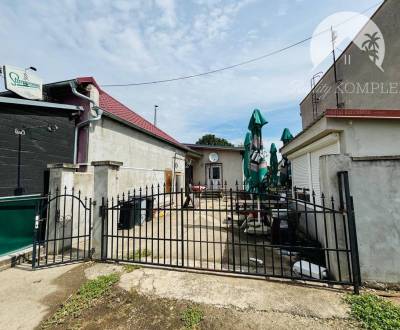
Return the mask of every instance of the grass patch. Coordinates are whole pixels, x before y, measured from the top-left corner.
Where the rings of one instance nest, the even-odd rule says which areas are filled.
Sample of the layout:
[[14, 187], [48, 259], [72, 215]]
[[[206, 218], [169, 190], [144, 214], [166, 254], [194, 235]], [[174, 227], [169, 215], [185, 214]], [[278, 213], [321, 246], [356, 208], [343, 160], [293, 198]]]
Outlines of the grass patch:
[[91, 306], [95, 300], [107, 293], [113, 285], [119, 281], [120, 274], [116, 273], [111, 273], [113, 274], [100, 276], [83, 284], [76, 293], [69, 298], [54, 315], [42, 324], [42, 328], [47, 328], [64, 322], [67, 317], [78, 317], [83, 310]]
[[152, 251], [147, 249], [143, 249], [139, 250], [139, 249], [134, 252], [135, 253], [130, 254], [129, 258], [134, 260], [136, 259], [140, 259], [144, 257], [148, 257], [152, 255]]
[[360, 295], [348, 295], [344, 300], [351, 305], [351, 315], [356, 319], [361, 322], [364, 328], [374, 330], [391, 330], [400, 329], [400, 307], [384, 299], [372, 294], [364, 294]]
[[187, 307], [181, 314], [181, 319], [187, 329], [191, 329], [199, 325], [202, 320], [204, 316], [202, 311], [196, 308], [192, 307]]
[[126, 273], [130, 273], [135, 270], [138, 269], [142, 268], [141, 266], [137, 265], [130, 264], [126, 264], [122, 266], [124, 267], [123, 268]]

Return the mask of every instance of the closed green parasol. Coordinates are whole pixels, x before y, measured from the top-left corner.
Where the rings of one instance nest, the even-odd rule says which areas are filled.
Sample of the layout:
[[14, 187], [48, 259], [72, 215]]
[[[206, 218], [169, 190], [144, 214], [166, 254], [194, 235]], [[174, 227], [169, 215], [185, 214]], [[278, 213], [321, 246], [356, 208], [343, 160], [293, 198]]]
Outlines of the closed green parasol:
[[255, 109], [252, 115], [249, 123], [248, 128], [251, 132], [252, 141], [250, 149], [250, 185], [249, 190], [255, 192], [260, 192], [261, 183], [268, 172], [267, 166], [267, 162], [265, 158], [265, 153], [263, 148], [262, 135], [262, 127], [268, 123], [262, 115], [259, 109]]
[[285, 128], [283, 132], [281, 137], [281, 141], [282, 141], [284, 145], [291, 141], [293, 138], [292, 134], [291, 133], [288, 128]]
[[243, 170], [245, 178], [244, 186], [246, 191], [250, 191], [251, 182], [250, 167], [250, 150], [252, 141], [252, 137], [250, 132], [249, 131], [246, 135], [245, 139], [244, 144], [245, 149], [243, 157]]
[[270, 149], [270, 182], [271, 186], [276, 187], [278, 183], [278, 164], [277, 153], [277, 149], [274, 143], [272, 143]]
[[[284, 154], [282, 157], [282, 165], [280, 169], [280, 182], [281, 186], [290, 186], [291, 184], [291, 166], [290, 162]], [[288, 128], [285, 128], [282, 133], [281, 140], [283, 143], [285, 145], [294, 139], [291, 133]]]

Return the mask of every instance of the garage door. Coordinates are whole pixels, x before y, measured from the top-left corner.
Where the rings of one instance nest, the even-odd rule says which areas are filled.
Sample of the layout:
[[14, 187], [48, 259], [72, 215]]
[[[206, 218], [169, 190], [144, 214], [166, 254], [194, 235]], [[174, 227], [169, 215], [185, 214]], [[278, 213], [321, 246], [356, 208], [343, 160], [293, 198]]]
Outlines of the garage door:
[[300, 156], [292, 160], [292, 176], [293, 186], [299, 187], [302, 188], [310, 188], [310, 174], [309, 157], [309, 153]]

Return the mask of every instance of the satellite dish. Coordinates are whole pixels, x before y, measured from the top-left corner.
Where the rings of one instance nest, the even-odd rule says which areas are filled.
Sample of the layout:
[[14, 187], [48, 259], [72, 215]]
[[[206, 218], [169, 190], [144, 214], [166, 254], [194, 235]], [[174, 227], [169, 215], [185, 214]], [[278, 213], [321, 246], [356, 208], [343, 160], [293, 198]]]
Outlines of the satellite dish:
[[209, 154], [209, 158], [210, 162], [213, 162], [214, 163], [218, 161], [219, 159], [219, 157], [217, 153], [213, 152]]

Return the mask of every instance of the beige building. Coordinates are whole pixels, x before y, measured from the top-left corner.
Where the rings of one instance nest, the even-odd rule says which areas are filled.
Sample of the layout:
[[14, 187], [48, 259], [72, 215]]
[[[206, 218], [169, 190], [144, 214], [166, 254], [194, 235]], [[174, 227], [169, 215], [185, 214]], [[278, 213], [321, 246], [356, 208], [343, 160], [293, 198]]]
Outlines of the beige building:
[[242, 156], [244, 151], [244, 147], [237, 147], [215, 146], [191, 144], [187, 144], [185, 145], [197, 153], [188, 153], [188, 159], [186, 171], [186, 176], [187, 182], [196, 184], [199, 183], [208, 187], [216, 189], [226, 183], [228, 188], [234, 188], [237, 181], [240, 188], [243, 182], [243, 167]]
[[[280, 150], [291, 161], [293, 186], [307, 189], [309, 193], [315, 191], [317, 203], [321, 203], [321, 193], [325, 194], [326, 198], [334, 197], [337, 207], [340, 200], [338, 173], [348, 172], [350, 191], [353, 198], [362, 282], [375, 281], [396, 284], [400, 284], [400, 259], [398, 255], [400, 248], [400, 150], [398, 141], [400, 140], [400, 107], [399, 98], [400, 64], [399, 60], [400, 44], [398, 36], [399, 21], [397, 15], [400, 10], [400, 1], [388, 0], [383, 3], [372, 18], [379, 28], [386, 45], [386, 53], [382, 71], [373, 63], [367, 54], [351, 43], [300, 104], [303, 127], [303, 131]], [[358, 34], [367, 36], [366, 32], [362, 30]], [[360, 85], [363, 89], [352, 88]]]

